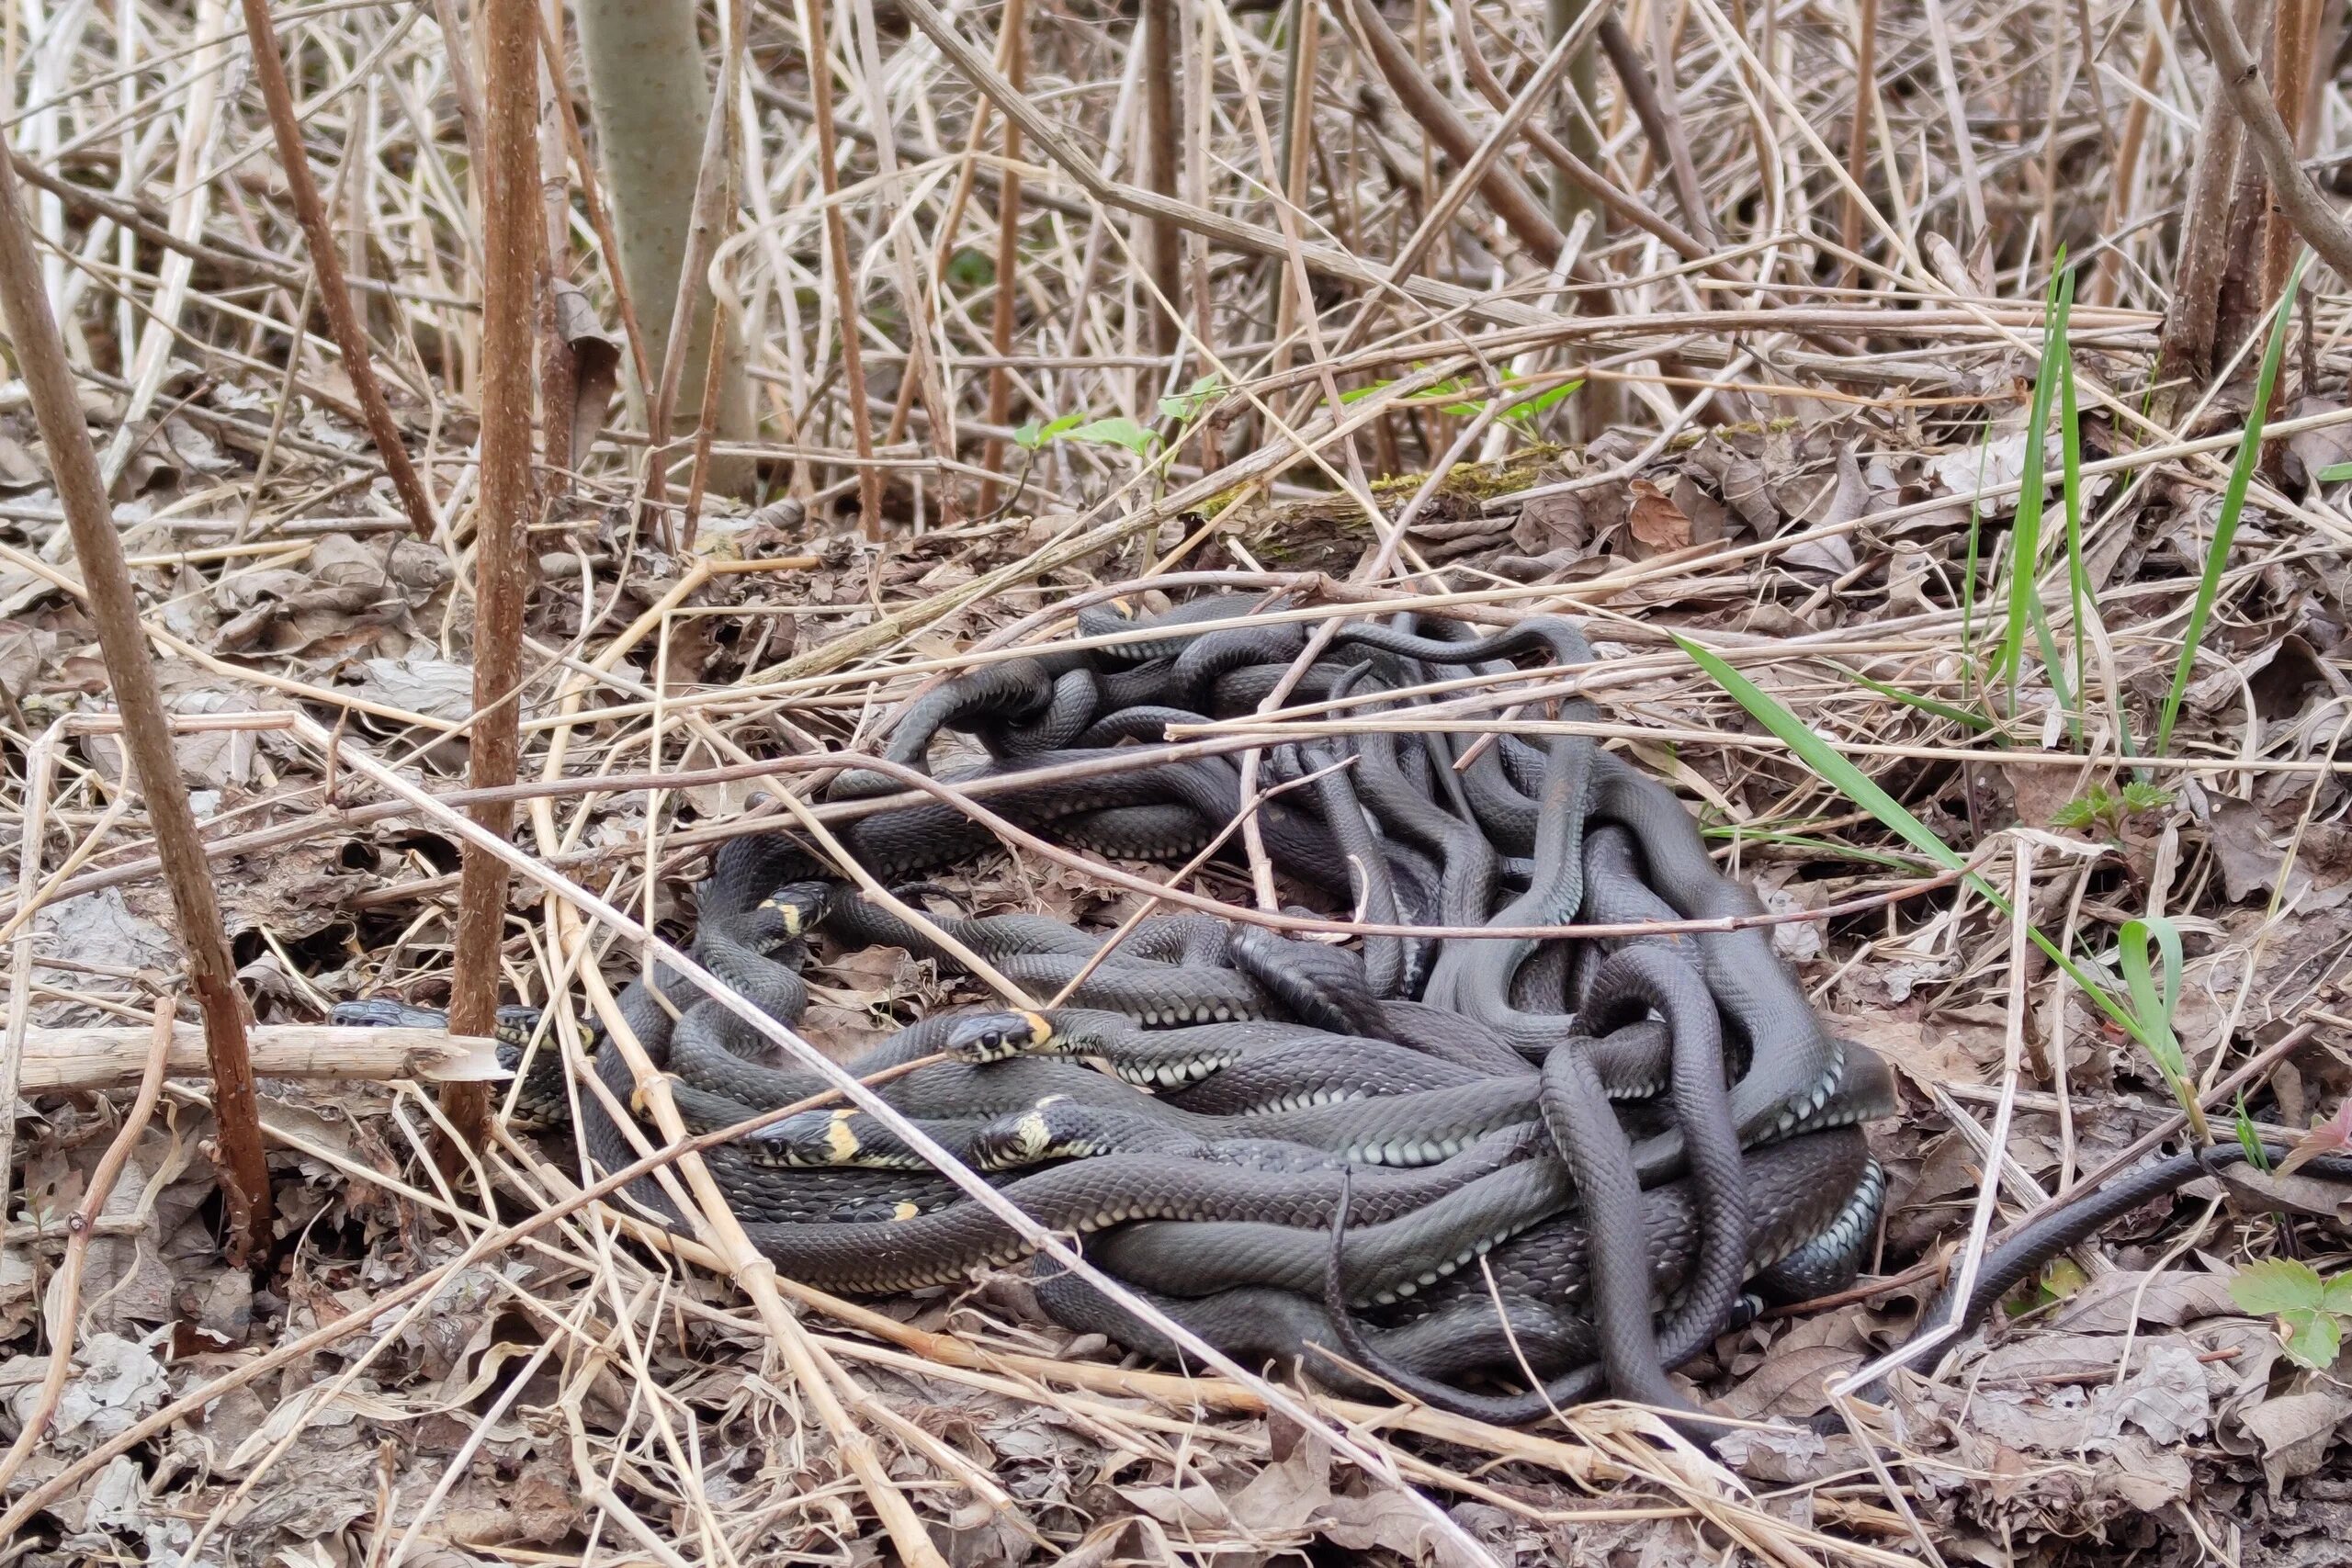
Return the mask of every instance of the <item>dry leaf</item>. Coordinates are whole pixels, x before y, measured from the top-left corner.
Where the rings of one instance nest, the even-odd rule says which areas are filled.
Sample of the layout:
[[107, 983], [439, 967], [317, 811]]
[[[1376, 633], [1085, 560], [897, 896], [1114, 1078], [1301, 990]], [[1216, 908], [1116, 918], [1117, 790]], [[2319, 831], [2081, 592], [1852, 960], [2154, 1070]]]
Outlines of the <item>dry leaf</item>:
[[1627, 525], [1634, 538], [1653, 553], [1664, 553], [1686, 547], [1692, 543], [1691, 521], [1658, 486], [1638, 477], [1630, 482], [1632, 499]]

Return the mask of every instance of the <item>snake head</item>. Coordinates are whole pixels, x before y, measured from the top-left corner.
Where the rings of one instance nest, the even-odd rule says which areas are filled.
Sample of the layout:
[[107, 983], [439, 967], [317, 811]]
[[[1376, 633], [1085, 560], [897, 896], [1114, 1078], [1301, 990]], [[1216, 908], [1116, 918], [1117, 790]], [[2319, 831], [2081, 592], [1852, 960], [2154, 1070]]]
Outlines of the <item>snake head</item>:
[[783, 940], [793, 941], [802, 938], [820, 921], [832, 886], [820, 880], [787, 884], [764, 899], [758, 908], [776, 919]]
[[970, 1136], [966, 1158], [976, 1169], [997, 1172], [1039, 1165], [1057, 1160], [1097, 1157], [1115, 1153], [1118, 1146], [1110, 1129], [1086, 1106], [1058, 1094], [1044, 1098], [1031, 1109], [1001, 1117]]
[[844, 1109], [802, 1111], [751, 1134], [749, 1138], [765, 1146], [768, 1156], [793, 1168], [827, 1168], [856, 1164], [863, 1142], [858, 1130], [859, 1113]]
[[1055, 1027], [1042, 1013], [1014, 1010], [977, 1014], [954, 1021], [942, 1049], [954, 1057], [973, 1064], [989, 1063], [1046, 1047], [1055, 1040]]
[[1005, 1116], [978, 1130], [970, 1139], [966, 1158], [977, 1169], [994, 1172], [1034, 1166], [1066, 1155], [1064, 1135], [1052, 1111], [1063, 1097], [1051, 1095], [1031, 1109]]

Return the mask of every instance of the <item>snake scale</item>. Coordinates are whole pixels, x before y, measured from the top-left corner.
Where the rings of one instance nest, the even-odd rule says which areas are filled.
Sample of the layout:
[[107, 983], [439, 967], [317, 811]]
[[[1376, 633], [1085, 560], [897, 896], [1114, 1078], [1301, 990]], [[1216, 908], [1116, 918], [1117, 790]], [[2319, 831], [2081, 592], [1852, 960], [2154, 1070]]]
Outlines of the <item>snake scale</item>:
[[[1094, 770], [1170, 727], [1251, 712], [1306, 653], [1308, 627], [1261, 596], [1205, 596], [1147, 618], [1120, 604], [1080, 611], [1081, 645], [1029, 648], [922, 690], [893, 716], [879, 754], [921, 770], [944, 730], [972, 736], [989, 756], [942, 781], [1041, 775], [991, 794], [991, 809], [1030, 831], [1114, 857], [1184, 860], [1251, 810], [1272, 867], [1313, 901], [1378, 923], [1454, 928], [1716, 919], [1728, 929], [1592, 942], [1462, 936], [1366, 937], [1350, 950], [1195, 913], [1147, 918], [1116, 940], [1042, 917], [927, 910], [925, 930], [787, 834], [729, 840], [699, 891], [695, 957], [766, 1014], [790, 1024], [808, 1004], [797, 969], [809, 943], [899, 947], [949, 967], [969, 951], [1042, 1006], [934, 1014], [846, 1064], [860, 1076], [898, 1068], [881, 1098], [1170, 1317], [1237, 1357], [1295, 1364], [1341, 1388], [1373, 1378], [1444, 1408], [1513, 1422], [1605, 1392], [1689, 1413], [1667, 1373], [1762, 1303], [1806, 1299], [1850, 1280], [1873, 1234], [1885, 1184], [1858, 1129], [1894, 1110], [1891, 1075], [1870, 1052], [1830, 1036], [1762, 930], [1726, 920], [1760, 912], [1753, 895], [1718, 872], [1690, 815], [1667, 787], [1589, 739], [1379, 730], [1428, 679], [1588, 664], [1594, 655], [1572, 623], [1538, 615], [1496, 633], [1431, 615], [1340, 621], [1291, 700], [1341, 699], [1372, 724], [1266, 750], [1254, 800], [1232, 760], [1213, 755]], [[1028, 1244], [863, 1112], [821, 1108], [786, 1116], [706, 1156], [752, 1240], [791, 1277], [826, 1290], [879, 1294], [950, 1282], [1023, 1257]], [[783, 1060], [739, 1017], [659, 969], [622, 990], [619, 1018], [662, 1070], [689, 1127], [707, 1132], [820, 1094], [825, 1080]], [[878, 808], [836, 829], [843, 852], [902, 899], [929, 896], [910, 880], [983, 853], [993, 836], [949, 803]], [[617, 1050], [596, 1052], [594, 1086], [571, 1083], [550, 1035], [533, 1046], [514, 1096], [520, 1120], [576, 1130], [592, 1159], [609, 1170], [634, 1161], [639, 1146], [605, 1105], [632, 1106], [636, 1087]], [[1039, 1304], [1067, 1325], [1172, 1359], [1162, 1332], [1071, 1276], [1038, 1280]], [[2075, 1238], [2049, 1226], [1987, 1263], [2000, 1278]], [[891, 775], [848, 766], [828, 787], [836, 801], [896, 792]], [[401, 1004], [377, 999], [337, 1008], [347, 1022], [422, 1022]], [[639, 1179], [628, 1199], [676, 1224], [656, 1182]], [[501, 1033], [519, 1060], [534, 1032], [520, 1014]]]

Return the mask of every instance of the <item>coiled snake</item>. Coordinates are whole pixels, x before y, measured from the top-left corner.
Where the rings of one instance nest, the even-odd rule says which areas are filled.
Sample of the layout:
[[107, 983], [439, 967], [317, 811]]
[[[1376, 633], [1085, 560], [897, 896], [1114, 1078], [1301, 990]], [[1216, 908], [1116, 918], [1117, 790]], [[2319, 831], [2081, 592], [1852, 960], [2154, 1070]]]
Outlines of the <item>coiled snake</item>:
[[[1893, 1111], [1892, 1080], [1872, 1055], [1833, 1040], [1756, 928], [1587, 944], [1464, 937], [1366, 941], [1360, 955], [1193, 914], [1148, 920], [1106, 953], [1102, 938], [1040, 917], [931, 917], [1041, 1006], [934, 1015], [847, 1065], [864, 1074], [943, 1054], [879, 1091], [1046, 1225], [1087, 1235], [1090, 1257], [1232, 1354], [1294, 1360], [1319, 1351], [1316, 1375], [1346, 1383], [1335, 1354], [1435, 1404], [1512, 1421], [1601, 1391], [1679, 1407], [1666, 1375], [1760, 1296], [1815, 1294], [1851, 1278], [1884, 1187], [1855, 1124]], [[1471, 736], [1335, 733], [1311, 746], [1274, 749], [1265, 776], [1314, 784], [1254, 806], [1273, 867], [1303, 887], [1361, 905], [1369, 919], [1471, 928], [1753, 916], [1754, 897], [1718, 873], [1690, 816], [1668, 789], [1582, 737], [1475, 746]], [[936, 685], [900, 709], [883, 755], [919, 768], [942, 729], [976, 734], [992, 758], [965, 778], [1044, 771], [1256, 705], [1306, 647], [1300, 624], [1272, 620], [1200, 634], [1198, 624], [1262, 611], [1262, 599], [1209, 596], [1148, 622], [1109, 606], [1080, 613], [1081, 634], [1122, 639], [1093, 651], [1042, 647]], [[861, 1114], [816, 1110], [711, 1153], [712, 1168], [755, 1244], [792, 1277], [827, 1290], [882, 1293], [944, 1282], [1021, 1257], [1026, 1243]], [[808, 998], [797, 967], [812, 938], [953, 962], [949, 945], [850, 888], [808, 848], [784, 835], [730, 840], [700, 891], [695, 956], [772, 1017], [796, 1021]], [[1212, 756], [1038, 782], [993, 795], [992, 808], [1027, 829], [1109, 853], [1190, 856], [1246, 809], [1234, 763]], [[655, 973], [626, 987], [617, 1006], [695, 1127], [725, 1126], [820, 1091], [817, 1076], [778, 1064], [735, 1015]], [[1421, 670], [1501, 671], [1529, 655], [1570, 667], [1593, 659], [1573, 625], [1540, 615], [1487, 637], [1448, 622], [1342, 623], [1298, 692], [1340, 696], [1374, 719]], [[867, 874], [893, 882], [968, 860], [993, 841], [961, 811], [938, 802], [879, 810], [842, 826], [838, 840]], [[1151, 1354], [1172, 1350], [1153, 1329], [1071, 1280], [1041, 1280], [1038, 1299], [1054, 1316]], [[517, 1094], [526, 1119], [560, 1124], [574, 1103], [557, 1053], [542, 1043]], [[611, 1169], [636, 1152], [594, 1093], [578, 1093], [579, 1130], [593, 1158]], [[1478, 1393], [1463, 1385], [1526, 1370], [1550, 1381], [1522, 1395]], [[598, 1052], [594, 1070], [621, 1105], [636, 1091], [617, 1052]], [[847, 770], [831, 786], [843, 799], [895, 788], [887, 775]], [[417, 1021], [396, 1003], [343, 1006], [343, 1021]], [[652, 1181], [628, 1197], [674, 1221]], [[1456, 1271], [1483, 1258], [1476, 1288]]]

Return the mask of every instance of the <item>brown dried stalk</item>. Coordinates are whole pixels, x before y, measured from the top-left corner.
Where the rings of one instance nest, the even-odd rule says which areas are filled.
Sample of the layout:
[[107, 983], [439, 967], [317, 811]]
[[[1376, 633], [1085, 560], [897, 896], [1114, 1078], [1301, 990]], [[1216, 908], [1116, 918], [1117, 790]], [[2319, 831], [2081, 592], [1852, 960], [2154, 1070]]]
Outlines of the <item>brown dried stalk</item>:
[[859, 333], [861, 316], [848, 245], [845, 217], [838, 200], [839, 182], [831, 60], [824, 0], [808, 0], [799, 12], [804, 23], [803, 52], [809, 76], [820, 187], [824, 197], [823, 219], [828, 269], [832, 276], [846, 391], [846, 412], [860, 461], [857, 473], [863, 533], [868, 540], [881, 537], [882, 471], [876, 464], [871, 409]]
[[1668, 165], [1670, 187], [1685, 222], [1695, 234], [1712, 241], [1715, 229], [1706, 207], [1690, 149], [1675, 105], [1660, 94], [1631, 36], [1613, 11], [1601, 21], [1599, 40], [1655, 152]]
[[268, 1241], [271, 1197], [245, 1035], [245, 1012], [192, 807], [185, 788], [128, 566], [20, 202], [12, 163], [0, 159], [0, 310], [41, 432], [121, 717], [126, 750], [146, 801], [165, 881], [174, 901], [189, 979], [201, 1010], [217, 1093], [217, 1111], [234, 1261], [249, 1258]]
[[[1419, 69], [1411, 53], [1371, 0], [1344, 0], [1349, 17], [1381, 74], [1403, 106], [1457, 165], [1468, 165], [1480, 142], [1477, 133]], [[1480, 176], [1479, 188], [1490, 208], [1538, 261], [1549, 265], [1565, 245], [1565, 237], [1523, 182], [1504, 164], [1491, 164]]]
[[[1146, 96], [1140, 163], [1144, 186], [1155, 194], [1171, 199], [1177, 195], [1179, 120], [1175, 96], [1179, 53], [1176, 0], [1141, 0], [1140, 16], [1131, 46], [1145, 51], [1141, 70]], [[1146, 308], [1152, 322], [1153, 353], [1172, 357], [1181, 344], [1181, 257], [1177, 226], [1163, 216], [1148, 220], [1144, 249], [1149, 279], [1159, 299]]]
[[[534, 503], [532, 334], [538, 243], [535, 135], [537, 32], [533, 0], [487, 0], [478, 18], [485, 72], [486, 154], [481, 175], [484, 229], [483, 384], [481, 399], [481, 492], [476, 524], [473, 714], [468, 782], [478, 790], [514, 784], [520, 750], [516, 692], [521, 681], [521, 624], [527, 582], [526, 524]], [[454, 1032], [481, 1035], [494, 1033], [508, 874], [503, 863], [468, 845], [462, 862], [449, 1018]], [[479, 1148], [486, 1130], [491, 1096], [483, 1084], [444, 1085], [440, 1097], [444, 1113], [468, 1144]], [[471, 809], [474, 822], [502, 839], [513, 830], [513, 805], [492, 800]]]
[[[1001, 151], [1005, 164], [1000, 190], [990, 340], [992, 352], [1001, 357], [1012, 355], [1016, 310], [1022, 190], [1018, 166], [1023, 151], [1019, 123], [1006, 119], [1001, 130]], [[1001, 53], [1008, 80], [1018, 89], [1025, 80], [1026, 0], [1007, 0], [1000, 25], [1003, 34]], [[1012, 378], [1009, 366], [999, 365], [989, 372], [987, 421], [1001, 427], [1011, 418]], [[991, 476], [982, 482], [978, 500], [978, 511], [986, 517], [998, 507], [998, 480], [1005, 455], [1001, 439], [991, 436], [984, 447], [981, 465]]]
[[284, 173], [317, 276], [319, 302], [326, 312], [361, 412], [417, 538], [430, 540], [435, 531], [435, 513], [373, 368], [370, 348], [351, 303], [335, 236], [309, 167], [302, 133], [266, 0], [241, 0], [254, 56], [254, 69], [276, 139]]

